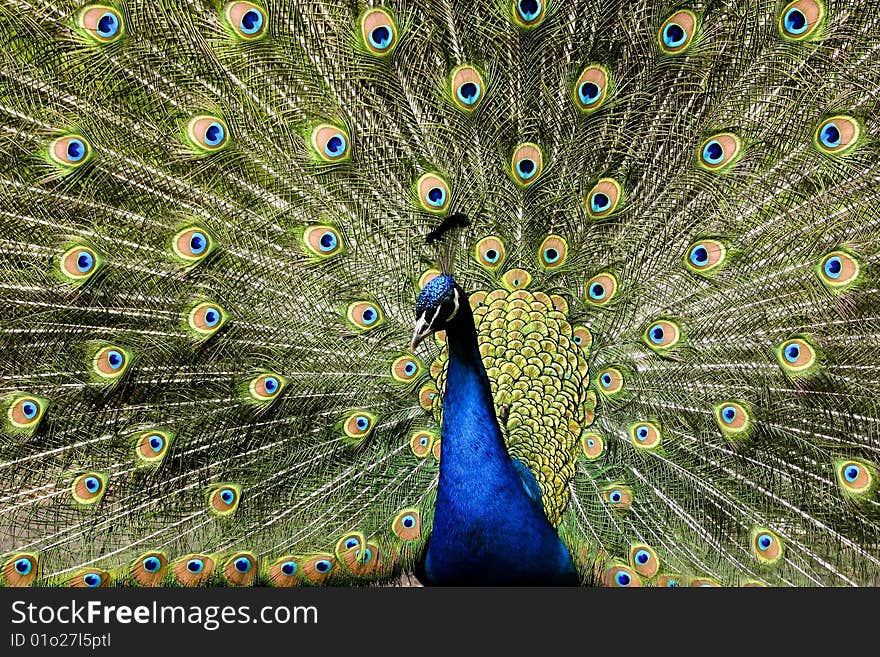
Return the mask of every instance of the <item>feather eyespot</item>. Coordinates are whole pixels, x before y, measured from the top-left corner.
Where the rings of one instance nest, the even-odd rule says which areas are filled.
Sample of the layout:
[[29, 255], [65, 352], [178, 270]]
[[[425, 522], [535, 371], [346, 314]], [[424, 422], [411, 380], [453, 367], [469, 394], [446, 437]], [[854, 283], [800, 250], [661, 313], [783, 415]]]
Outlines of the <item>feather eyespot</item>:
[[485, 268], [493, 271], [498, 269], [504, 263], [506, 256], [506, 252], [504, 244], [499, 238], [493, 236], [489, 236], [478, 241], [474, 250], [474, 257], [477, 262]]
[[6, 418], [13, 430], [30, 434], [36, 430], [43, 417], [48, 404], [48, 400], [39, 396], [27, 394], [15, 394], [9, 399], [6, 414]]
[[419, 377], [422, 373], [424, 368], [419, 360], [413, 356], [409, 355], [405, 355], [398, 358], [392, 363], [391, 372], [393, 378], [396, 382], [403, 383], [408, 383]]
[[223, 574], [226, 581], [230, 586], [248, 586], [252, 585], [259, 571], [259, 562], [256, 556], [249, 552], [238, 552], [227, 559], [223, 569]]
[[860, 268], [858, 261], [849, 253], [837, 250], [830, 253], [823, 257], [817, 266], [817, 273], [824, 284], [834, 290], [841, 290], [853, 284], [859, 276]]
[[596, 379], [599, 390], [602, 394], [608, 396], [618, 394], [623, 388], [623, 377], [619, 369], [611, 367], [602, 370], [598, 373]]
[[92, 153], [90, 145], [86, 138], [81, 135], [76, 134], [72, 134], [57, 138], [51, 141], [48, 148], [48, 155], [51, 161], [55, 164], [66, 169], [73, 169], [81, 166], [90, 160]]
[[328, 163], [335, 163], [350, 159], [350, 139], [347, 131], [331, 124], [323, 123], [314, 127], [311, 134], [311, 142], [314, 152], [321, 161]]
[[87, 5], [80, 10], [77, 17], [77, 23], [79, 28], [94, 41], [101, 44], [111, 43], [122, 37], [124, 33], [124, 23], [120, 12], [114, 8], [102, 5]]
[[474, 112], [483, 101], [485, 90], [485, 83], [481, 74], [476, 68], [470, 65], [461, 65], [453, 69], [450, 76], [450, 87], [453, 101], [458, 108], [468, 113]]
[[515, 149], [511, 159], [511, 169], [513, 178], [518, 185], [522, 187], [526, 187], [534, 183], [539, 177], [543, 168], [543, 155], [541, 150], [535, 143], [523, 143]]
[[300, 567], [295, 557], [291, 555], [285, 555], [275, 561], [269, 569], [269, 581], [273, 586], [282, 587], [290, 587], [299, 583], [298, 574]]
[[692, 43], [697, 27], [697, 18], [695, 14], [686, 10], [680, 10], [664, 21], [658, 33], [658, 43], [663, 52], [669, 54], [676, 54], [684, 52]]
[[268, 17], [264, 9], [250, 2], [240, 1], [234, 1], [226, 4], [224, 8], [224, 17], [228, 26], [236, 37], [249, 41], [259, 39], [265, 35], [268, 27]]
[[656, 551], [651, 547], [645, 544], [637, 544], [630, 547], [629, 560], [632, 567], [639, 575], [649, 579], [653, 578], [659, 570], [660, 564]]
[[513, 291], [527, 289], [531, 282], [532, 278], [530, 273], [520, 268], [516, 268], [507, 271], [501, 278], [502, 286], [509, 291]]
[[306, 228], [303, 232], [303, 243], [309, 253], [319, 258], [324, 259], [340, 254], [344, 249], [344, 244], [340, 232], [334, 227], [327, 225], [314, 225]]
[[451, 198], [450, 190], [448, 184], [439, 174], [433, 173], [425, 173], [418, 180], [416, 184], [417, 193], [420, 206], [425, 210], [432, 213], [443, 214], [448, 209]]
[[878, 477], [876, 467], [867, 461], [859, 459], [846, 459], [834, 461], [834, 466], [837, 483], [842, 494], [853, 501], [865, 501], [873, 499], [878, 487]]
[[657, 320], [650, 324], [642, 336], [643, 340], [648, 347], [658, 353], [662, 353], [676, 346], [680, 340], [681, 336], [681, 331], [678, 325], [674, 322], [670, 320]]
[[367, 411], [356, 411], [348, 416], [343, 423], [343, 430], [350, 444], [359, 444], [369, 436], [373, 431], [377, 423], [377, 416]]
[[804, 338], [797, 337], [785, 341], [776, 348], [777, 359], [784, 372], [792, 376], [802, 376], [808, 374], [815, 368], [817, 361], [815, 348]]
[[199, 115], [190, 119], [187, 125], [186, 135], [191, 144], [200, 151], [207, 152], [213, 152], [221, 150], [229, 144], [229, 132], [226, 123], [217, 117], [206, 115]]
[[301, 561], [301, 572], [306, 581], [314, 585], [319, 585], [324, 583], [337, 569], [337, 562], [332, 555], [318, 554], [309, 557]]
[[618, 285], [616, 277], [612, 274], [608, 273], [601, 273], [588, 280], [586, 288], [587, 290], [586, 301], [594, 305], [603, 306], [608, 304], [614, 297], [617, 291]]
[[105, 570], [81, 570], [67, 581], [67, 585], [74, 588], [101, 588], [108, 587], [112, 581], [112, 577], [110, 573]]
[[347, 308], [346, 317], [351, 327], [358, 332], [362, 332], [372, 330], [383, 324], [385, 320], [383, 311], [378, 304], [366, 301], [351, 303]]
[[727, 401], [716, 405], [714, 408], [714, 417], [723, 435], [728, 438], [735, 439], [742, 439], [748, 437], [752, 429], [751, 413], [744, 403], [735, 401]]
[[632, 491], [628, 486], [620, 485], [611, 485], [602, 490], [601, 494], [603, 499], [614, 508], [620, 511], [625, 511], [629, 509], [632, 503]]
[[705, 275], [720, 267], [725, 261], [727, 254], [727, 250], [724, 244], [718, 240], [710, 239], [703, 239], [692, 244], [688, 249], [684, 258], [684, 263], [687, 268], [699, 274]]
[[520, 27], [527, 29], [533, 28], [540, 24], [544, 19], [546, 15], [546, 0], [513, 0], [511, 9], [514, 22]]
[[641, 586], [641, 579], [635, 571], [624, 565], [620, 564], [615, 564], [605, 570], [603, 578], [604, 585], [608, 587], [621, 587], [628, 588]]
[[817, 127], [813, 141], [815, 146], [822, 152], [834, 155], [842, 155], [853, 149], [858, 144], [861, 131], [861, 127], [859, 121], [852, 117], [844, 115], [838, 115], [825, 120]]
[[412, 542], [418, 540], [421, 536], [421, 518], [420, 511], [415, 508], [406, 508], [397, 513], [392, 522], [392, 531], [397, 537], [406, 542]]
[[134, 449], [136, 457], [143, 463], [147, 465], [158, 465], [165, 457], [168, 451], [173, 438], [173, 434], [167, 431], [159, 430], [150, 430], [135, 435], [134, 442]]
[[795, 0], [784, 7], [779, 17], [779, 30], [783, 37], [794, 40], [803, 40], [814, 34], [825, 17], [826, 11], [824, 4], [817, 0]]
[[263, 373], [251, 380], [248, 385], [248, 392], [250, 396], [254, 401], [263, 402], [269, 402], [277, 398], [283, 389], [286, 387], [287, 379], [278, 374], [272, 373]]
[[414, 433], [410, 439], [410, 447], [413, 454], [420, 458], [425, 458], [430, 452], [434, 442], [436, 439], [436, 435], [428, 431], [421, 430]]
[[162, 585], [167, 573], [168, 559], [164, 553], [157, 551], [149, 551], [139, 556], [133, 563], [130, 568], [131, 574], [136, 584], [147, 587], [158, 586]]
[[103, 260], [94, 249], [84, 245], [73, 245], [64, 251], [59, 259], [60, 274], [71, 283], [80, 284], [92, 277], [103, 265]]
[[392, 52], [397, 44], [397, 26], [395, 20], [387, 9], [381, 8], [374, 8], [365, 12], [360, 19], [361, 35], [366, 48], [373, 56], [385, 56]]
[[661, 442], [661, 436], [660, 431], [656, 424], [649, 422], [639, 422], [629, 426], [629, 433], [633, 446], [638, 449], [649, 450], [657, 448]]
[[233, 514], [238, 509], [241, 498], [241, 486], [233, 483], [225, 483], [221, 484], [215, 484], [208, 489], [208, 505], [211, 512], [220, 516], [227, 516]]
[[565, 239], [557, 235], [551, 235], [544, 239], [539, 249], [539, 264], [546, 270], [556, 269], [564, 264], [568, 255], [568, 246]]
[[757, 560], [764, 566], [774, 566], [779, 564], [784, 558], [784, 546], [782, 541], [779, 536], [769, 529], [761, 527], [754, 527], [750, 532], [750, 549], [753, 557]]
[[87, 472], [76, 477], [73, 481], [71, 489], [72, 495], [75, 501], [82, 505], [93, 505], [100, 501], [104, 495], [108, 479], [106, 474], [98, 472]]
[[584, 69], [575, 84], [573, 91], [573, 97], [575, 104], [581, 112], [586, 113], [592, 112], [604, 105], [610, 93], [611, 78], [609, 70], [603, 66], [594, 63]]
[[435, 403], [439, 397], [439, 392], [436, 386], [433, 382], [428, 382], [419, 389], [419, 403], [422, 409], [428, 411], [432, 411]]
[[604, 440], [597, 432], [583, 432], [581, 436], [581, 445], [583, 453], [588, 460], [595, 460], [601, 457], [604, 452]]
[[22, 552], [10, 556], [5, 562], [0, 573], [0, 579], [5, 587], [29, 587], [36, 580], [38, 573], [38, 558], [36, 554]]
[[579, 347], [586, 350], [590, 349], [593, 340], [592, 335], [587, 327], [583, 326], [577, 326], [573, 328], [573, 342]]
[[171, 240], [172, 252], [187, 265], [192, 265], [204, 259], [213, 249], [214, 244], [210, 233], [201, 228], [193, 227], [188, 227], [177, 232]]
[[622, 200], [622, 188], [618, 182], [610, 178], [601, 178], [587, 194], [586, 203], [587, 214], [593, 219], [598, 219], [606, 217], [614, 213], [618, 208]]
[[172, 570], [175, 578], [180, 585], [190, 587], [197, 587], [206, 584], [212, 576], [215, 566], [215, 560], [206, 554], [187, 554], [176, 561]]
[[193, 307], [189, 312], [187, 318], [187, 325], [194, 333], [203, 338], [213, 335], [222, 328], [228, 319], [228, 315], [219, 305], [209, 302], [202, 302]]
[[702, 168], [712, 171], [718, 171], [728, 168], [734, 164], [741, 154], [742, 144], [741, 139], [732, 133], [719, 133], [705, 140], [699, 147], [698, 163]]
[[99, 378], [107, 380], [115, 380], [122, 376], [127, 370], [130, 363], [131, 353], [119, 346], [110, 345], [99, 349], [92, 358], [92, 370]]

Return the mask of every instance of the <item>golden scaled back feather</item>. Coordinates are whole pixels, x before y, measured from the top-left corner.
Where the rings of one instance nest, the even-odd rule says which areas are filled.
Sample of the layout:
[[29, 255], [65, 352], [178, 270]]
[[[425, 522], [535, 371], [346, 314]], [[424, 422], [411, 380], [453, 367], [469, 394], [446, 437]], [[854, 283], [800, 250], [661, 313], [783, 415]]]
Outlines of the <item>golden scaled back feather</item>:
[[[859, 0], [658, 2], [395, 2], [162, 0], [154, 3], [57, 1], [0, 8], [0, 500], [0, 583], [7, 585], [311, 585], [384, 581], [415, 568], [430, 529], [442, 440], [432, 410], [442, 393], [436, 340], [408, 352], [415, 295], [438, 266], [422, 239], [450, 211], [469, 216], [454, 274], [467, 291], [499, 296], [547, 295], [562, 330], [544, 354], [581, 354], [526, 412], [498, 407], [508, 425], [539, 426], [512, 449], [544, 484], [545, 502], [586, 579], [609, 585], [880, 584], [878, 316], [877, 105], [880, 89], [875, 7]], [[540, 428], [559, 414], [561, 458], [547, 458]], [[497, 347], [499, 374], [533, 354]], [[504, 344], [512, 328], [503, 324], [492, 340]]]

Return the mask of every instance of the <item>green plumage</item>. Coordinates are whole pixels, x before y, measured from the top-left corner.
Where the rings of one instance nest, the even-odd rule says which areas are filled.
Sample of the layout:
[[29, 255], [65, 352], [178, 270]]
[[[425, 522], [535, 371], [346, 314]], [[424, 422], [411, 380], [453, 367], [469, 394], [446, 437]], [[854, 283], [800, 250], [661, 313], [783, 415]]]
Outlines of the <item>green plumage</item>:
[[465, 213], [472, 223], [457, 236], [455, 275], [484, 321], [477, 327], [510, 451], [532, 469], [584, 582], [614, 585], [880, 585], [880, 321], [878, 315], [880, 68], [876, 4], [859, 0], [645, 3], [612, 0], [568, 2], [220, 2], [25, 2], [0, 8], [0, 583], [82, 585], [384, 583], [414, 570], [430, 531], [442, 443], [433, 409], [444, 386], [442, 340], [408, 351], [415, 298], [439, 258], [423, 239], [449, 211]]

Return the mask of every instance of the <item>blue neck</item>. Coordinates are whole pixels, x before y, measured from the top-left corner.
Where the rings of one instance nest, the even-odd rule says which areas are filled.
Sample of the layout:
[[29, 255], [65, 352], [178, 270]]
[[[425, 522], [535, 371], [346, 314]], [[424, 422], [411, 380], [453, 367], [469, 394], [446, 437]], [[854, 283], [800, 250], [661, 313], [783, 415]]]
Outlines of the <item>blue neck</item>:
[[442, 456], [433, 529], [426, 562], [426, 575], [432, 583], [478, 584], [538, 583], [543, 584], [574, 584], [574, 571], [570, 556], [544, 514], [540, 504], [528, 495], [521, 475], [508, 454], [495, 414], [490, 385], [480, 354], [472, 314], [468, 305], [464, 303], [453, 324], [447, 327], [449, 361], [443, 405], [443, 421], [441, 431]]

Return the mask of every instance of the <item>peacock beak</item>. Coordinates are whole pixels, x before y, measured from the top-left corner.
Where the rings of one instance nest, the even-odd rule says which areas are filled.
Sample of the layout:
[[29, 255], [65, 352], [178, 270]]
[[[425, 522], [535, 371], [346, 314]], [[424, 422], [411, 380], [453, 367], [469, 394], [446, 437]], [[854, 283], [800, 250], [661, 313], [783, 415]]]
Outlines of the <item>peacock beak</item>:
[[411, 349], [413, 350], [432, 332], [430, 323], [427, 320], [423, 314], [417, 318], [411, 343]]

